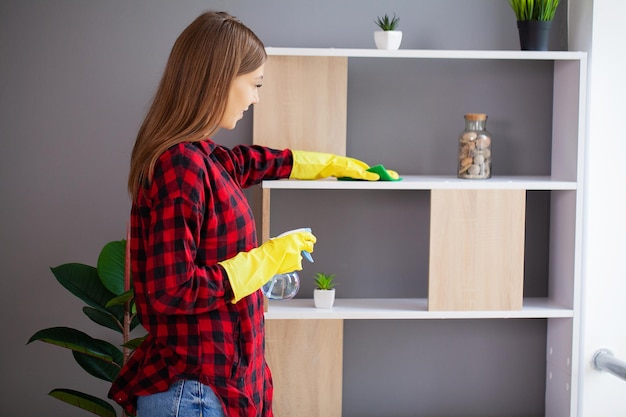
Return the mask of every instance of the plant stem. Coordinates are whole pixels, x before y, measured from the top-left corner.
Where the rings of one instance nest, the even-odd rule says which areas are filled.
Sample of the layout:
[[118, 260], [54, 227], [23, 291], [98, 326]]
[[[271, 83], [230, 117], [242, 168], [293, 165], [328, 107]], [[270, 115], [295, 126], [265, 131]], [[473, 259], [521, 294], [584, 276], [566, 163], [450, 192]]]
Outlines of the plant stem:
[[[130, 356], [131, 350], [126, 345], [130, 338], [131, 312], [131, 300], [128, 300], [124, 306], [123, 340], [124, 345], [123, 350], [123, 363], [125, 365]], [[124, 270], [124, 291], [130, 291], [130, 277], [131, 273], [130, 260], [130, 227], [127, 223]]]
[[[126, 345], [130, 338], [131, 313], [131, 300], [129, 300], [124, 304], [123, 333], [123, 364], [126, 364], [132, 351]], [[127, 224], [125, 253], [124, 272], [124, 291], [130, 291], [130, 273], [131, 269], [130, 264], [130, 226]], [[122, 413], [122, 417], [128, 417], [124, 410]]]

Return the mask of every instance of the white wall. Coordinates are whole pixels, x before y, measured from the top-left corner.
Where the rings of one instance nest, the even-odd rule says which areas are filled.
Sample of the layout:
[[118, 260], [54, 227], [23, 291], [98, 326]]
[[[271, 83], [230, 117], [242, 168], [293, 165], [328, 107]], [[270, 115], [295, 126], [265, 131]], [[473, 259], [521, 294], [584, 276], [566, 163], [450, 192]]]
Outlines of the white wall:
[[626, 273], [623, 266], [626, 258], [626, 224], [624, 186], [626, 179], [624, 160], [626, 153], [626, 136], [624, 132], [624, 121], [626, 113], [626, 50], [624, 43], [626, 28], [623, 18], [626, 13], [626, 2], [619, 0], [576, 0], [571, 2], [570, 39], [570, 48], [589, 50], [588, 117], [588, 138], [587, 143], [584, 248], [584, 286], [582, 290], [583, 313], [582, 324], [579, 411], [579, 417], [626, 416], [626, 382], [611, 375], [593, 370], [590, 365], [594, 353], [601, 348], [609, 348], [621, 359], [626, 360]]

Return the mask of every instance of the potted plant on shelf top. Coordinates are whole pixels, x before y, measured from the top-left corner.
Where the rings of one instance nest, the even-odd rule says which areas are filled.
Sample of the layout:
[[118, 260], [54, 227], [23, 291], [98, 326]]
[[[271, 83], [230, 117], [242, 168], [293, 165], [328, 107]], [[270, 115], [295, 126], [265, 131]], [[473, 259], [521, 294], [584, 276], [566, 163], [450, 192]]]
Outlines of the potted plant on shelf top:
[[336, 275], [332, 273], [332, 275], [319, 272], [315, 276], [315, 281], [316, 287], [314, 291], [314, 303], [316, 308], [330, 308], [333, 306], [335, 297], [335, 286], [337, 285], [334, 281]]
[[375, 42], [378, 49], [398, 50], [402, 39], [402, 31], [396, 30], [400, 19], [394, 14], [393, 18], [390, 18], [386, 13], [383, 17], [379, 17], [374, 22], [381, 30], [374, 33]]
[[522, 50], [547, 50], [551, 24], [560, 0], [508, 0], [516, 16], [520, 40], [520, 46]]

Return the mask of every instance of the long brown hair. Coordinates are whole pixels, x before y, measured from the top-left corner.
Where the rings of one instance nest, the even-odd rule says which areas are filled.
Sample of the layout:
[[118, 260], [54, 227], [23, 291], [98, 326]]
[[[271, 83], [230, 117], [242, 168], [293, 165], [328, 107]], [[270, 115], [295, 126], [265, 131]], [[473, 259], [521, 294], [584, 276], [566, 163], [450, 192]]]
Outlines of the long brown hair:
[[173, 47], [151, 106], [138, 133], [131, 157], [128, 191], [135, 201], [140, 189], [147, 182], [151, 181], [157, 159], [170, 147], [178, 143], [200, 141], [214, 134], [219, 128], [219, 124], [224, 113], [231, 83], [236, 76], [249, 73], [260, 67], [267, 60], [264, 45], [254, 33], [236, 18], [224, 12], [206, 12], [198, 17], [180, 34]]

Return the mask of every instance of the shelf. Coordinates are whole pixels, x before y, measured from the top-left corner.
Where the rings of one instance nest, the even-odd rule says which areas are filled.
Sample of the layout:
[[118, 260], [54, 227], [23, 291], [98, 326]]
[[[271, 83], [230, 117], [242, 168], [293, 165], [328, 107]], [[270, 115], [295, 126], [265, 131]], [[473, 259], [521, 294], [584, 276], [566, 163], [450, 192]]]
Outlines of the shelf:
[[339, 48], [300, 48], [266, 47], [267, 55], [282, 56], [331, 56], [365, 58], [412, 58], [435, 59], [472, 59], [495, 60], [580, 60], [585, 59], [587, 53], [575, 51], [522, 51], [500, 50], [431, 50], [427, 49], [419, 50], [402, 49], [398, 50], [361, 49]]
[[[334, 363], [351, 353], [363, 330], [384, 328], [392, 339], [408, 323], [439, 330], [460, 325], [484, 329], [493, 335], [509, 319], [519, 319], [513, 326], [545, 322], [545, 334], [533, 334], [536, 358], [526, 366], [536, 375], [535, 386], [545, 376], [545, 411], [535, 410], [529, 413], [560, 417], [572, 414], [579, 394], [575, 376], [579, 373], [577, 355], [581, 281], [583, 185], [587, 52], [568, 51], [466, 50], [395, 50], [335, 48], [269, 48], [263, 100], [254, 105], [253, 143], [280, 149], [297, 149], [346, 155], [351, 145], [368, 146], [372, 129], [355, 118], [348, 129], [348, 114], [384, 121], [400, 133], [413, 127], [413, 120], [385, 119], [391, 112], [363, 102], [376, 99], [388, 80], [379, 75], [379, 61], [397, 58], [399, 82], [421, 87], [435, 78], [439, 84], [409, 96], [395, 106], [410, 116], [436, 98], [464, 103], [492, 77], [496, 77], [498, 90], [486, 91], [491, 109], [503, 103], [504, 125], [511, 133], [511, 144], [527, 140], [524, 119], [541, 109], [543, 129], [530, 137], [527, 150], [541, 146], [541, 160], [516, 153], [517, 145], [504, 150], [508, 176], [497, 175], [487, 180], [457, 179], [455, 169], [440, 171], [450, 150], [433, 139], [388, 145], [390, 156], [426, 149], [434, 160], [402, 173], [403, 181], [340, 181], [336, 179], [263, 181], [257, 204], [261, 220], [260, 236], [265, 240], [271, 237], [270, 219], [275, 230], [287, 230], [288, 225], [311, 216], [343, 238], [342, 217], [308, 208], [304, 213], [280, 205], [285, 195], [271, 190], [293, 190], [306, 202], [329, 198], [357, 206], [367, 196], [347, 190], [370, 190], [394, 215], [389, 224], [368, 222], [369, 217], [355, 216], [348, 226], [364, 225], [377, 234], [383, 227], [394, 233], [410, 222], [412, 229], [398, 239], [409, 239], [408, 232], [424, 233], [418, 249], [430, 248], [416, 256], [421, 275], [428, 269], [428, 295], [421, 291], [418, 298], [354, 298], [357, 294], [344, 293], [330, 310], [316, 309], [311, 298], [269, 302], [265, 317], [269, 336], [266, 349], [279, 359], [271, 365], [277, 388], [274, 405], [281, 415], [302, 415], [301, 398], [314, 398], [307, 416], [342, 415], [342, 398], [354, 388], [355, 380], [342, 381], [343, 369], [354, 370]], [[486, 276], [486, 267], [493, 276], [515, 276], [515, 293], [508, 287], [509, 301], [477, 307], [459, 302], [438, 307], [429, 276]], [[428, 359], [433, 351], [446, 353], [443, 339], [421, 352], [401, 347], [406, 357], [393, 358], [395, 366]], [[525, 272], [533, 279], [528, 288], [547, 288], [548, 298], [522, 298], [519, 283]], [[312, 370], [303, 370], [302, 351], [309, 357], [324, 355], [336, 359]], [[528, 84], [547, 92], [538, 96], [530, 95], [510, 106], [510, 98]], [[445, 81], [461, 75], [473, 87], [457, 90]], [[341, 250], [342, 240], [329, 237], [329, 265], [333, 265], [333, 251]], [[362, 356], [375, 367], [389, 368], [374, 352]], [[502, 294], [492, 285], [483, 285], [480, 294]], [[476, 352], [479, 362], [489, 363], [490, 352]], [[443, 410], [433, 399], [425, 404], [435, 412]], [[471, 299], [472, 289], [463, 288], [460, 300]], [[485, 370], [499, 379], [497, 362]], [[332, 410], [323, 413], [316, 409], [322, 404], [333, 404]], [[471, 251], [487, 245], [486, 258]], [[349, 324], [350, 330], [344, 333], [345, 320], [366, 320]], [[442, 264], [453, 273], [435, 273]], [[398, 288], [395, 296], [415, 295]], [[463, 336], [445, 333], [458, 343]], [[526, 338], [525, 330], [518, 329], [514, 335]], [[356, 93], [348, 100], [348, 84]], [[451, 299], [451, 291], [443, 290], [444, 299]], [[427, 384], [430, 375], [426, 374], [418, 382]], [[329, 390], [329, 380], [341, 388]], [[499, 90], [510, 81], [512, 90]], [[349, 337], [349, 344], [344, 352], [344, 337]], [[489, 211], [489, 216], [475, 215]], [[371, 82], [378, 88], [370, 91]]]
[[443, 189], [505, 189], [510, 190], [514, 189], [537, 190], [576, 190], [578, 184], [574, 181], [557, 180], [547, 176], [495, 176], [487, 180], [473, 180], [461, 179], [451, 176], [427, 176], [401, 175], [404, 179], [400, 181], [340, 181], [333, 178], [318, 180], [285, 180], [263, 181], [262, 187], [269, 189], [318, 189], [329, 190], [333, 189], [350, 190], [420, 190]]
[[427, 299], [336, 299], [334, 307], [329, 310], [315, 308], [312, 299], [273, 300], [269, 302], [269, 308], [265, 315], [266, 320], [287, 319], [481, 319], [536, 318], [573, 318], [573, 310], [565, 308], [546, 298], [525, 298], [522, 310], [514, 311], [427, 311]]

